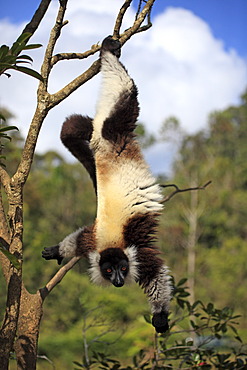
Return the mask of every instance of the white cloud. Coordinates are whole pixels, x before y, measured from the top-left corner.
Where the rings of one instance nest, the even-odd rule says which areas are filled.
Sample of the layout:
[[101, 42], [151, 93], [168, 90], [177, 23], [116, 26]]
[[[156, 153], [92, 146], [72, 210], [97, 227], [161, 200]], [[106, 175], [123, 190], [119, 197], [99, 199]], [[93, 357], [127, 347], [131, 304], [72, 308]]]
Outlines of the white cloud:
[[[188, 10], [177, 8], [169, 8], [153, 20], [153, 27], [147, 32], [134, 36], [125, 46], [122, 53], [122, 60], [137, 84], [139, 91], [141, 110], [140, 118], [150, 131], [156, 132], [164, 119], [171, 115], [178, 117], [183, 127], [189, 132], [194, 132], [206, 126], [207, 116], [211, 111], [225, 108], [229, 105], [237, 103], [239, 97], [246, 87], [247, 75], [247, 66], [245, 61], [239, 57], [234, 50], [226, 51], [222, 41], [215, 39], [208, 25], [201, 19]], [[118, 10], [122, 4], [122, 0], [92, 0], [88, 2], [79, 2], [75, 0], [70, 0], [66, 17], [70, 23], [62, 29], [62, 35], [55, 52], [76, 51], [82, 52], [111, 33]], [[59, 141], [59, 133], [61, 124], [66, 116], [75, 112], [93, 115], [96, 101], [99, 82], [99, 75], [73, 94], [65, 101], [51, 111], [45, 121], [38, 142], [37, 150], [42, 151], [50, 149], [58, 150], [65, 153]], [[26, 135], [35, 107], [37, 82], [31, 78], [13, 72], [10, 80], [2, 76], [0, 82], [0, 105], [8, 108], [16, 117], [11, 123], [18, 125]], [[86, 68], [97, 56], [84, 61], [76, 61], [60, 62], [53, 70], [49, 87], [51, 92], [57, 91]], [[37, 33], [31, 42], [41, 42], [44, 46], [48, 39], [50, 26], [54, 23], [57, 3], [52, 2], [49, 12]], [[11, 44], [19, 34], [24, 25], [13, 25], [6, 20], [0, 20], [0, 43]], [[33, 67], [39, 70], [44, 48], [30, 52], [35, 61]], [[134, 16], [133, 10], [129, 9], [123, 29], [129, 26]]]

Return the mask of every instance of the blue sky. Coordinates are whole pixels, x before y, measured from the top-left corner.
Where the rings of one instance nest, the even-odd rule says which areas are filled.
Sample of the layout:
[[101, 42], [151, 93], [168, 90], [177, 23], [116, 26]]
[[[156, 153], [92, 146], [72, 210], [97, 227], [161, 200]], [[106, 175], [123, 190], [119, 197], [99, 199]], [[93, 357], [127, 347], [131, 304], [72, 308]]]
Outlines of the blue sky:
[[[165, 10], [166, 7], [181, 7], [190, 10], [209, 24], [215, 37], [224, 40], [225, 46], [227, 48], [235, 48], [241, 56], [247, 58], [247, 0], [156, 0], [153, 10], [153, 17]], [[11, 22], [17, 23], [30, 19], [37, 7], [40, 1], [34, 0], [13, 0], [5, 1], [1, 0], [0, 18], [8, 17]], [[137, 4], [140, 0], [135, 0], [134, 3]]]
[[215, 37], [224, 40], [226, 48], [235, 48], [241, 56], [247, 57], [247, 1], [245, 0], [158, 0], [154, 7], [154, 15], [168, 6], [181, 7], [190, 10], [209, 24]]

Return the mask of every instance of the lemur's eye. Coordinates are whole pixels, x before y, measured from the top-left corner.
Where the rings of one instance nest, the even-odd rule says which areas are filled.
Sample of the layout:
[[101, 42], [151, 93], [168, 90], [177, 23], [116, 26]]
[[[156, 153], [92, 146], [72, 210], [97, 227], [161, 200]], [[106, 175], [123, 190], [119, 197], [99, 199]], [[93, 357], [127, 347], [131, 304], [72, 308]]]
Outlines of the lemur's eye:
[[111, 268], [107, 268], [106, 271], [107, 273], [111, 273], [112, 271], [112, 269]]
[[123, 271], [126, 271], [127, 269], [127, 267], [123, 266], [125, 267], [121, 267], [122, 272]]

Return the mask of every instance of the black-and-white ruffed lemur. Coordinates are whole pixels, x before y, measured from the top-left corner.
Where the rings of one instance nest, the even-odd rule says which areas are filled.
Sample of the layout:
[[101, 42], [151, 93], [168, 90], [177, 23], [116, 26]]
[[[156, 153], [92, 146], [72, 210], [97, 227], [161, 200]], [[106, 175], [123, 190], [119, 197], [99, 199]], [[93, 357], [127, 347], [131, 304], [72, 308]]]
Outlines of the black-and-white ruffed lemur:
[[94, 283], [106, 285], [111, 283], [117, 287], [122, 287], [124, 283], [135, 281], [143, 288], [148, 298], [153, 316], [152, 323], [158, 333], [165, 332], [168, 328], [168, 317], [169, 303], [171, 296], [171, 285], [167, 267], [158, 256], [159, 252], [154, 244], [158, 218], [162, 209], [160, 202], [162, 198], [161, 190], [151, 173], [143, 157], [133, 132], [135, 128], [139, 110], [137, 95], [137, 88], [124, 67], [119, 61], [121, 45], [118, 41], [109, 36], [103, 41], [101, 51], [101, 65], [102, 83], [101, 92], [94, 119], [79, 115], [73, 115], [66, 119], [61, 130], [61, 140], [68, 149], [86, 168], [93, 182], [97, 195], [97, 218], [92, 226], [81, 228], [69, 235], [56, 246], [45, 248], [41, 256], [46, 259], [57, 259], [59, 265], [63, 258], [78, 256], [86, 257], [90, 264], [89, 272]]

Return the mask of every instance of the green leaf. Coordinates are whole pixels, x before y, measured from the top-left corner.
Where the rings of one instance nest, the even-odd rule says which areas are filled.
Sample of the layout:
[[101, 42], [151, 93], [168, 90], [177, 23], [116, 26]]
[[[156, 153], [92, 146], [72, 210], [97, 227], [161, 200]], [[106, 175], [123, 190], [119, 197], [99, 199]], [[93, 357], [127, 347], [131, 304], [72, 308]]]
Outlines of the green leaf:
[[21, 264], [16, 257], [17, 256], [15, 256], [11, 253], [1, 244], [0, 246], [0, 250], [9, 260], [14, 267], [18, 270], [21, 268]]
[[19, 38], [15, 41], [19, 43], [24, 43], [29, 39], [32, 34], [28, 32], [24, 33], [23, 33], [18, 37]]
[[39, 48], [43, 46], [42, 44], [28, 44], [30, 45], [26, 45], [23, 49], [23, 50], [27, 50]]
[[[19, 129], [15, 126], [7, 126], [0, 128], [0, 133], [8, 131], [15, 130], [19, 131]], [[2, 118], [1, 116], [0, 118]]]
[[151, 316], [148, 314], [146, 314], [142, 317], [144, 317], [144, 319], [147, 323], [151, 324]]
[[41, 81], [42, 83], [43, 81], [43, 77], [37, 72], [36, 71], [26, 67], [15, 66], [17, 67], [12, 69], [15, 69], [21, 72], [31, 76]]
[[188, 279], [186, 278], [184, 278], [180, 280], [177, 284], [178, 287], [184, 284], [185, 284]]
[[9, 51], [9, 47], [5, 45], [2, 45], [0, 48], [0, 60], [5, 56], [7, 55]]
[[241, 343], [243, 343], [242, 340], [239, 336], [235, 336], [236, 341], [237, 340]]
[[15, 59], [19, 61], [21, 59], [30, 60], [28, 61], [33, 62], [33, 59], [29, 56], [24, 54], [19, 56]]

